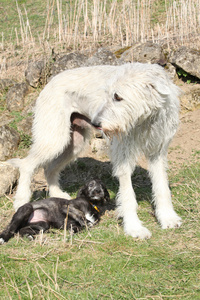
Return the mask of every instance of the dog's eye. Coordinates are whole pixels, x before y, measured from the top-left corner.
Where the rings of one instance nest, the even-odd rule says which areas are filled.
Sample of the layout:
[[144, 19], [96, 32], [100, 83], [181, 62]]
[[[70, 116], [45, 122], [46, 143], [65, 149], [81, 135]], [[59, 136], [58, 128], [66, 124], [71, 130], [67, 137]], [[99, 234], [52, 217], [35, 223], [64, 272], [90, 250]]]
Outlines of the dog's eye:
[[115, 101], [119, 101], [123, 100], [122, 96], [121, 98], [116, 92], [114, 95], [114, 99]]

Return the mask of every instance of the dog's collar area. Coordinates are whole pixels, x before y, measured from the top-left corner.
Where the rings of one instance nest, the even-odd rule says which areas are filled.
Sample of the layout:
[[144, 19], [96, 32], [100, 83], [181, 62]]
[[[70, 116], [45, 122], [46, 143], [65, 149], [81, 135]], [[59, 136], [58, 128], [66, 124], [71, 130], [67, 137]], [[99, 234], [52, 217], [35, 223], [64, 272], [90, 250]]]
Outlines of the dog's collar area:
[[89, 202], [97, 212], [101, 212], [100, 211], [97, 206], [90, 202]]

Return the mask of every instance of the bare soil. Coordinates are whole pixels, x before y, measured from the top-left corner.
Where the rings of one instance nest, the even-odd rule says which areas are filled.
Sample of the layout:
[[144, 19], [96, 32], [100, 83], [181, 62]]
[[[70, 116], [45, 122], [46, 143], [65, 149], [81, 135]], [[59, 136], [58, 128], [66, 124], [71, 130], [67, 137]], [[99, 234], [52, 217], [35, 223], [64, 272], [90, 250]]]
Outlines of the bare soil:
[[178, 167], [179, 167], [184, 163], [189, 163], [200, 156], [200, 109], [197, 109], [197, 110], [183, 114], [180, 119], [181, 120], [178, 132], [177, 133], [170, 146], [169, 153], [168, 157], [171, 162]]

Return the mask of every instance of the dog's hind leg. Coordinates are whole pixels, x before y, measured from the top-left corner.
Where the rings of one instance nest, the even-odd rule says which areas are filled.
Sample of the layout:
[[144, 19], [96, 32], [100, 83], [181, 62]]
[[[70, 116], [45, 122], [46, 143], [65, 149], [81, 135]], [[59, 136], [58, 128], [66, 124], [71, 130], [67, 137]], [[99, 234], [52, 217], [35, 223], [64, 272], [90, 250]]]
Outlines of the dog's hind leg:
[[76, 114], [76, 118], [72, 118], [72, 123], [71, 142], [60, 155], [49, 163], [45, 168], [45, 174], [49, 188], [50, 197], [57, 197], [69, 199], [71, 198], [67, 192], [63, 192], [60, 187], [59, 182], [59, 175], [61, 171], [65, 168], [65, 166], [72, 162], [77, 158], [84, 148], [88, 142], [91, 135], [91, 127], [89, 126], [87, 121], [83, 120], [81, 116]]
[[18, 209], [18, 211], [14, 214], [12, 219], [10, 223], [7, 227], [0, 235], [0, 244], [4, 244], [3, 243], [8, 241], [11, 237], [13, 237], [16, 232], [21, 228], [21, 226], [27, 222], [29, 217], [33, 211], [33, 208], [31, 204], [26, 204], [24, 205]]
[[166, 170], [166, 164], [167, 159], [165, 154], [158, 154], [149, 160], [149, 172], [151, 177], [152, 183], [153, 200], [155, 205], [155, 210], [156, 216], [163, 229], [170, 228], [179, 227], [181, 224], [181, 219], [175, 212], [173, 207], [171, 197], [171, 193], [168, 184], [168, 180]]
[[24, 227], [19, 230], [19, 234], [23, 237], [26, 236], [29, 240], [33, 240], [35, 235], [40, 233], [41, 231], [43, 232], [47, 231], [50, 227], [50, 226], [47, 222], [41, 221], [37, 223], [33, 223], [28, 225]]
[[14, 207], [16, 211], [20, 206], [21, 206], [30, 201], [31, 195], [31, 191], [30, 187], [31, 181], [32, 176], [36, 168], [38, 167], [39, 163], [35, 157], [30, 153], [27, 157], [23, 159], [19, 159], [15, 158], [8, 161], [10, 163], [14, 166], [19, 168], [20, 174], [17, 190], [14, 199], [15, 199], [14, 203]]
[[73, 147], [70, 145], [64, 152], [52, 161], [47, 165], [46, 165], [44, 169], [45, 171], [45, 175], [48, 185], [49, 193], [50, 197], [55, 197], [62, 198], [71, 199], [70, 195], [66, 192], [62, 192], [59, 182], [59, 175], [61, 171], [65, 168], [65, 166], [74, 160], [73, 151]]

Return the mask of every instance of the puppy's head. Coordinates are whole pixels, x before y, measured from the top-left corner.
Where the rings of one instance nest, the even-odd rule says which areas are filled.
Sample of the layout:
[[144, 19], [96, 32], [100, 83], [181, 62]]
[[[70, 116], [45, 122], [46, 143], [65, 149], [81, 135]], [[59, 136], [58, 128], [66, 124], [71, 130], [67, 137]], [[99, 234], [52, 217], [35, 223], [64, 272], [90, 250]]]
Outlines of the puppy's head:
[[89, 201], [99, 203], [97, 202], [101, 202], [103, 203], [110, 200], [110, 197], [107, 189], [102, 181], [98, 179], [93, 179], [89, 181], [79, 190], [77, 197], [86, 197]]

